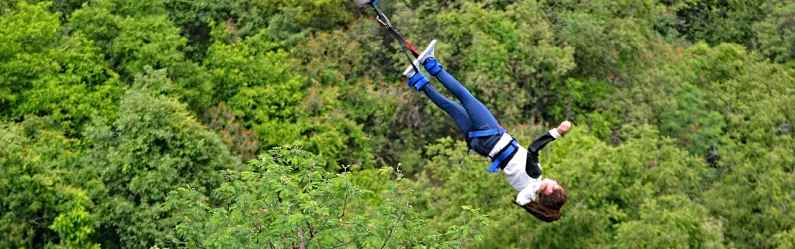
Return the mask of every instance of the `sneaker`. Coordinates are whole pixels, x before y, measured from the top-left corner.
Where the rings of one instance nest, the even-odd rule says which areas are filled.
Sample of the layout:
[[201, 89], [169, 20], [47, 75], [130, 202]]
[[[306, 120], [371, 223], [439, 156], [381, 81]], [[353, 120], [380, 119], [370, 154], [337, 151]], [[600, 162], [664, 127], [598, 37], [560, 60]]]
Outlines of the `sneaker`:
[[360, 7], [364, 7], [370, 4], [373, 1], [367, 0], [356, 0], [356, 4]]
[[[416, 67], [417, 69], [422, 68], [421, 64], [423, 64], [427, 58], [433, 57], [434, 55], [435, 46], [437, 42], [437, 40], [432, 40], [425, 50], [419, 55], [417, 59], [413, 61], [413, 63]], [[416, 73], [414, 69], [415, 68], [410, 65], [404, 70], [403, 75], [410, 79], [415, 73]]]

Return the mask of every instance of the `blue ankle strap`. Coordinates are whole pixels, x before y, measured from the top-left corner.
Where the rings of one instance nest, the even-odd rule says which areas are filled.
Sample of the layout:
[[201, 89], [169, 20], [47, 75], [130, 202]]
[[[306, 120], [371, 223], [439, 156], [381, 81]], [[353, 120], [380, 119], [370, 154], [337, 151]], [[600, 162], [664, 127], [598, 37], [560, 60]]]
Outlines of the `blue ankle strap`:
[[409, 86], [414, 88], [418, 91], [422, 90], [429, 82], [421, 73], [415, 73], [409, 80], [408, 84]]
[[424, 66], [427, 72], [434, 76], [438, 76], [438, 75], [443, 69], [442, 65], [437, 62], [435, 58], [431, 57], [429, 59], [428, 57], [424, 63]]

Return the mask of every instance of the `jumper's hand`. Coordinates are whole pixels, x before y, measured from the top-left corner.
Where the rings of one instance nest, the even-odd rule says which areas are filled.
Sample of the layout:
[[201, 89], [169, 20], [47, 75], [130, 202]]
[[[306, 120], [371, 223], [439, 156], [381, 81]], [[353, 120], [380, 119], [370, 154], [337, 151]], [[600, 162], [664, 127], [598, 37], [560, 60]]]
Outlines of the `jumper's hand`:
[[567, 120], [568, 121], [563, 121], [557, 128], [559, 134], [564, 135], [571, 129], [572, 124], [571, 122]]

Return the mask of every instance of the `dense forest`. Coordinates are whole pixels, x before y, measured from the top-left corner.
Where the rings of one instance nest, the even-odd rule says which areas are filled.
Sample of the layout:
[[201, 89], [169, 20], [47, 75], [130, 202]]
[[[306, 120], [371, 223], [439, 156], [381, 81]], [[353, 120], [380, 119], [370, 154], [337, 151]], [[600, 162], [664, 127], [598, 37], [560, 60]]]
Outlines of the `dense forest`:
[[795, 2], [788, 0], [424, 0], [380, 1], [393, 23], [420, 46], [438, 38], [437, 58], [497, 115], [501, 122], [523, 145], [564, 119], [575, 122], [574, 130], [541, 153], [545, 176], [558, 179], [570, 193], [560, 221], [544, 224], [511, 203], [516, 194], [501, 175], [486, 173], [488, 160], [470, 151], [450, 118], [407, 85], [400, 73], [406, 64], [397, 41], [374, 21], [371, 10], [361, 9], [348, 0], [1, 0], [0, 5], [0, 248], [645, 248], [795, 248]]

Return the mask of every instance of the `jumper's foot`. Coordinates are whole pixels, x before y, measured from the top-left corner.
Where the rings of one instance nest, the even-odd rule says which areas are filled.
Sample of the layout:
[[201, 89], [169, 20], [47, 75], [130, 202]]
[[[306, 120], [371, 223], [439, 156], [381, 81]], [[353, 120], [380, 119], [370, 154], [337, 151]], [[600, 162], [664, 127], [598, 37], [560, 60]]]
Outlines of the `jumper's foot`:
[[416, 73], [414, 69], [415, 67], [418, 69], [422, 67], [421, 65], [423, 64], [426, 59], [434, 56], [435, 44], [436, 46], [437, 40], [433, 39], [423, 52], [419, 55], [417, 59], [413, 61], [414, 66], [410, 65], [404, 70], [403, 75], [407, 77], [408, 78], [410, 78]]

